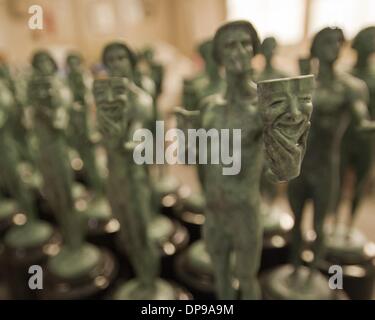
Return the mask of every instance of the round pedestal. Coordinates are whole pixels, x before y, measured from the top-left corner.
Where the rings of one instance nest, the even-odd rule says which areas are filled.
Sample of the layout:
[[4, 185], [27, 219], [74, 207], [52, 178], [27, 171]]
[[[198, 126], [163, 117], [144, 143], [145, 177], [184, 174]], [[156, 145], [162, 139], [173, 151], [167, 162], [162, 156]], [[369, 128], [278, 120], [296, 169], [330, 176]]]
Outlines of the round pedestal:
[[176, 211], [175, 215], [183, 224], [189, 231], [190, 237], [191, 242], [195, 242], [201, 238], [201, 228], [204, 223], [205, 219], [204, 213], [205, 205], [205, 200], [202, 194], [196, 193], [182, 198]]
[[152, 239], [157, 242], [160, 248], [162, 256], [162, 267], [161, 276], [165, 278], [175, 280], [173, 271], [174, 269], [174, 260], [176, 255], [184, 249], [187, 245], [189, 241], [189, 236], [186, 228], [179, 223], [178, 221], [170, 219], [162, 215], [157, 215], [150, 226], [150, 234]]
[[179, 278], [180, 282], [184, 284], [193, 295], [195, 299], [202, 300], [211, 299], [215, 299], [214, 288], [214, 280], [211, 260], [206, 250], [204, 242], [201, 240], [195, 242], [177, 257], [175, 265], [175, 272]]
[[329, 232], [326, 236], [326, 256], [328, 260], [332, 261], [336, 261], [346, 265], [360, 264], [365, 261], [368, 261], [375, 258], [375, 251], [373, 246], [359, 230], [352, 229], [350, 230], [344, 226], [339, 226], [333, 231]]
[[262, 213], [263, 211], [262, 217], [264, 229], [264, 234], [268, 236], [283, 234], [290, 232], [294, 225], [294, 221], [292, 216], [288, 213], [276, 206], [270, 207], [262, 207]]
[[[187, 230], [177, 221], [170, 219], [163, 215], [160, 214], [155, 216], [149, 228], [150, 237], [155, 241], [160, 249], [161, 259], [161, 277], [174, 280], [174, 259], [177, 253], [182, 251], [187, 245], [189, 241], [189, 236]], [[121, 242], [121, 237], [117, 237], [116, 240], [118, 249], [123, 259], [128, 261], [128, 258], [125, 246]]]
[[260, 271], [263, 271], [287, 263], [289, 256], [289, 244], [290, 232], [294, 224], [293, 218], [286, 212], [275, 206], [266, 209], [262, 215], [264, 228], [263, 242], [262, 257]]
[[117, 219], [112, 216], [111, 209], [108, 202], [104, 198], [100, 198], [89, 202], [87, 210], [86, 209], [84, 213], [87, 220], [87, 225], [88, 229], [87, 236], [88, 241], [98, 246], [103, 246], [109, 248], [113, 251], [117, 250], [116, 249], [116, 237], [120, 228], [120, 225]]
[[106, 295], [117, 273], [117, 264], [112, 254], [106, 249], [100, 248], [100, 249], [86, 243], [79, 252], [70, 253], [65, 247], [57, 256], [49, 260], [45, 276], [45, 287], [40, 294], [40, 299], [99, 299]]
[[334, 233], [329, 233], [326, 240], [326, 255], [323, 261], [318, 265], [323, 273], [329, 275], [329, 270], [332, 265], [337, 265], [342, 267], [343, 275], [343, 288], [351, 299], [369, 300], [373, 298], [375, 282], [375, 244], [369, 241], [357, 230], [349, 230], [342, 226], [339, 226]]
[[118, 300], [191, 300], [191, 295], [187, 291], [173, 283], [171, 283], [159, 278], [156, 281], [154, 288], [146, 288], [141, 286], [137, 279], [133, 279], [120, 286], [113, 294], [113, 299]]
[[187, 231], [178, 221], [170, 219], [162, 215], [157, 215], [154, 219], [150, 225], [150, 230], [149, 230], [151, 238], [158, 243], [164, 256], [169, 256], [173, 255], [177, 252], [183, 250], [187, 245], [189, 238]]
[[83, 215], [87, 222], [87, 240], [95, 245], [109, 248], [112, 251], [116, 251], [116, 236], [120, 228], [118, 220], [113, 217], [110, 205], [106, 197], [101, 195], [97, 195], [94, 193], [90, 192], [82, 185], [78, 183], [75, 183], [73, 191], [73, 195], [75, 200], [75, 207], [79, 213]]
[[177, 204], [179, 199], [178, 194], [179, 183], [177, 179], [172, 176], [166, 176], [157, 180], [154, 184], [155, 192], [158, 203], [160, 203], [161, 211], [165, 214], [169, 216], [173, 216], [174, 209]]
[[17, 299], [36, 299], [38, 290], [31, 290], [28, 285], [30, 275], [28, 272], [30, 266], [35, 265], [40, 265], [43, 269], [49, 255], [56, 254], [60, 249], [61, 238], [47, 223], [40, 221], [26, 223], [25, 225], [11, 227], [5, 237], [5, 251], [4, 256], [6, 263], [6, 270], [8, 286], [12, 298]]
[[[193, 294], [196, 299], [214, 299], [214, 282], [213, 271], [211, 261], [203, 240], [199, 240], [190, 245], [184, 252], [180, 254], [176, 260], [175, 271], [179, 278], [184, 284]], [[267, 237], [265, 234], [264, 243], [264, 247], [262, 253], [262, 260], [261, 264], [264, 269], [268, 269], [281, 264], [288, 259], [288, 240], [286, 234], [280, 235], [275, 235], [269, 234]], [[233, 286], [236, 287], [236, 281], [234, 281]]]
[[290, 265], [283, 265], [264, 273], [261, 277], [262, 292], [264, 299], [271, 300], [332, 300], [337, 298], [336, 290], [330, 289], [328, 285], [328, 279], [322, 275], [319, 271], [314, 271], [311, 274], [311, 270], [304, 266], [299, 268], [297, 273], [294, 273], [294, 268]]

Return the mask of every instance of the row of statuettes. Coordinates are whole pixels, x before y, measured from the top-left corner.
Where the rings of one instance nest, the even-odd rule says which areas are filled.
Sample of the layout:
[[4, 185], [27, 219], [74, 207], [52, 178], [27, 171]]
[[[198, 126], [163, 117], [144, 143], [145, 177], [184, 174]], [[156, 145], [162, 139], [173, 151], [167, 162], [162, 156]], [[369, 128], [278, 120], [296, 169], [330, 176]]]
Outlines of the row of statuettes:
[[[260, 189], [271, 200], [275, 194], [274, 182], [288, 181], [288, 195], [296, 223], [291, 234], [291, 264], [274, 270], [263, 282], [263, 295], [272, 298], [336, 298], [323, 275], [318, 272], [319, 264], [328, 255], [343, 264], [357, 264], [369, 261], [363, 250], [367, 242], [353, 227], [353, 221], [371, 166], [373, 121], [375, 80], [369, 59], [375, 50], [375, 26], [362, 30], [353, 41], [353, 47], [357, 52], [357, 61], [350, 74], [335, 71], [335, 63], [344, 42], [344, 35], [340, 28], [327, 27], [317, 33], [312, 42], [310, 58], [300, 60], [301, 74], [316, 73], [316, 77], [309, 75], [290, 78], [273, 67], [272, 60], [276, 47], [275, 38], [267, 38], [261, 43], [253, 25], [246, 21], [234, 21], [221, 26], [212, 39], [198, 47], [206, 68], [197, 76], [184, 82], [183, 108], [175, 108], [179, 128], [241, 129], [241, 169], [236, 175], [223, 175], [221, 164], [196, 165], [204, 197], [184, 196], [184, 206], [204, 211], [204, 248], [209, 254], [217, 297], [230, 300], [238, 295], [232, 285], [233, 275], [238, 280], [241, 299], [256, 299], [261, 297], [258, 275], [262, 246], [262, 234], [268, 220], [279, 227], [280, 221], [268, 212], [262, 214]], [[86, 242], [84, 220], [100, 222], [112, 214], [121, 224], [119, 245], [128, 256], [136, 277], [118, 288], [114, 296], [121, 299], [177, 299], [180, 291], [168, 281], [159, 278], [160, 256], [154, 237], [163, 237], [172, 229], [169, 219], [155, 212], [162, 198], [178, 194], [178, 185], [159, 165], [155, 180], [147, 166], [134, 164], [132, 154], [136, 146], [132, 138], [138, 128], [152, 128], [159, 116], [156, 99], [162, 93], [163, 67], [153, 60], [152, 50], [148, 49], [137, 55], [124, 42], [114, 42], [104, 48], [102, 56], [103, 69], [98, 71], [92, 87], [96, 108], [96, 124], [100, 134], [91, 134], [90, 105], [91, 87], [87, 84], [80, 54], [70, 54], [67, 58], [67, 74], [64, 80], [59, 79], [56, 62], [47, 51], [37, 51], [32, 58], [32, 74], [24, 81], [14, 81], [4, 63], [1, 68], [0, 97], [0, 117], [1, 183], [4, 193], [15, 201], [24, 216], [4, 234], [4, 243], [13, 262], [19, 251], [31, 253], [55, 241], [55, 229], [39, 218], [33, 190], [38, 189], [57, 220], [64, 244], [48, 258], [48, 296], [61, 298], [68, 287], [73, 296], [82, 289], [100, 290], [100, 278], [108, 285], [112, 276], [107, 264], [114, 259], [100, 248]], [[336, 224], [329, 236], [325, 234], [327, 214], [337, 211], [345, 173], [350, 166], [355, 173], [350, 222], [345, 226]], [[314, 227], [313, 260], [308, 268], [301, 264], [301, 253], [304, 243], [301, 228], [304, 204], [311, 199], [314, 204]], [[263, 53], [266, 63], [264, 71], [255, 76], [250, 62], [257, 53]], [[72, 167], [82, 171], [88, 192], [74, 186]], [[97, 145], [104, 146], [106, 158], [105, 168], [100, 167], [96, 154]], [[156, 236], [150, 230], [154, 226]]]

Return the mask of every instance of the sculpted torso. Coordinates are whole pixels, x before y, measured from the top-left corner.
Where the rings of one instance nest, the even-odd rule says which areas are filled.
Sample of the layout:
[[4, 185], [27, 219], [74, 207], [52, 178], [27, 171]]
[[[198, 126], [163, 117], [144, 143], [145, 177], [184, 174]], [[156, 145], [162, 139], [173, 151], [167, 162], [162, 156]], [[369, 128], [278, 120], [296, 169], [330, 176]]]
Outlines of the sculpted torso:
[[[223, 175], [222, 168], [226, 165], [220, 164], [219, 165], [211, 164], [205, 165], [205, 182], [206, 199], [211, 209], [216, 207], [215, 214], [219, 215], [223, 214], [223, 222], [226, 224], [234, 219], [229, 213], [236, 211], [240, 214], [250, 215], [249, 209], [250, 201], [256, 201], [259, 197], [259, 182], [261, 170], [263, 163], [263, 151], [262, 130], [263, 126], [260, 115], [256, 98], [252, 98], [244, 99], [239, 103], [226, 100], [220, 95], [208, 97], [202, 121], [203, 128], [207, 130], [212, 128], [219, 129], [230, 129], [230, 141], [232, 142], [233, 129], [241, 129], [241, 171], [236, 175]], [[210, 155], [210, 147], [208, 147], [208, 160]], [[230, 148], [230, 155], [234, 151]]]
[[375, 70], [368, 68], [370, 69], [365, 72], [360, 72], [356, 70], [354, 70], [353, 75], [363, 80], [366, 84], [368, 88], [369, 92], [369, 108], [370, 114], [372, 119], [375, 119]]
[[[303, 164], [302, 175], [318, 175], [312, 172], [313, 170], [330, 169], [332, 154], [337, 148], [348, 122], [350, 115], [350, 111], [348, 107], [350, 103], [349, 94], [351, 88], [339, 78], [338, 81], [332, 82], [330, 86], [321, 86], [318, 82], [313, 97], [314, 111], [312, 114], [312, 124], [308, 141], [308, 146]], [[317, 163], [323, 163], [327, 164], [323, 166], [317, 166]]]

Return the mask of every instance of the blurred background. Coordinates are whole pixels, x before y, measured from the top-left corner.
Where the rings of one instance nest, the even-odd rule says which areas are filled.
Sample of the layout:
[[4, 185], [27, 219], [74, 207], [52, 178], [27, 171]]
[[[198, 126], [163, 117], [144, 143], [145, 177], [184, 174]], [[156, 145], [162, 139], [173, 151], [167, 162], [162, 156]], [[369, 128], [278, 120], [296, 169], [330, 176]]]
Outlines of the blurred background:
[[[45, 0], [0, 0], [0, 50], [2, 57], [11, 64], [20, 68], [26, 66], [33, 51], [41, 47], [48, 47], [61, 67], [67, 51], [77, 49], [85, 56], [87, 64], [91, 65], [99, 61], [101, 50], [106, 43], [114, 39], [124, 39], [134, 50], [150, 45], [156, 49], [156, 59], [167, 67], [166, 86], [169, 92], [178, 92], [181, 81], [175, 81], [177, 76], [183, 78], [195, 73], [203, 65], [195, 49], [198, 43], [212, 36], [218, 26], [227, 20], [240, 19], [248, 19], [255, 25], [261, 37], [275, 36], [280, 45], [275, 61], [275, 66], [291, 74], [298, 74], [298, 58], [307, 54], [310, 40], [313, 34], [323, 27], [329, 25], [337, 25], [343, 28], [348, 41], [362, 28], [375, 23], [375, 2], [370, 0], [209, 0]], [[28, 12], [29, 7], [34, 4], [41, 5], [43, 9], [43, 30], [29, 30], [28, 21], [31, 16]], [[340, 66], [346, 68], [351, 65], [353, 58], [353, 51], [347, 46], [341, 57]], [[178, 94], [172, 95], [168, 98], [164, 97], [159, 104], [162, 109], [170, 105], [178, 103]], [[255, 69], [261, 69], [263, 65], [262, 57], [254, 60]], [[173, 76], [167, 71], [173, 71]], [[171, 89], [167, 82], [172, 84]]]
[[[282, 47], [280, 54], [283, 57], [289, 56], [291, 64], [285, 65], [288, 69], [293, 70], [293, 56], [303, 52], [308, 41], [315, 32], [327, 25], [337, 25], [344, 29], [345, 35], [350, 39], [362, 28], [375, 22], [375, 2], [370, 0], [241, 0], [112, 0], [0, 0], [0, 49], [7, 55], [12, 63], [27, 63], [31, 50], [47, 44], [59, 57], [65, 49], [75, 48], [81, 50], [89, 62], [96, 61], [104, 44], [114, 38], [124, 38], [133, 48], [150, 44], [160, 47], [171, 47], [186, 56], [193, 57], [196, 44], [212, 35], [218, 26], [226, 20], [244, 18], [253, 22], [262, 38], [272, 35], [276, 37]], [[44, 30], [29, 30], [27, 23], [29, 17], [28, 8], [33, 4], [42, 5], [44, 12]]]

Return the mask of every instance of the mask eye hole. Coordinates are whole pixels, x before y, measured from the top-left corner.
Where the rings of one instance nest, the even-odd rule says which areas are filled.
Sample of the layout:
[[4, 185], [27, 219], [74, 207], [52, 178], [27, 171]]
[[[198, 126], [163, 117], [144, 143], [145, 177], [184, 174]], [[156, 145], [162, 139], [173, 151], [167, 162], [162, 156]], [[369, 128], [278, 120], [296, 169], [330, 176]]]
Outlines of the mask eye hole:
[[312, 99], [311, 100], [311, 96], [301, 96], [303, 97], [299, 97], [299, 101], [303, 103], [310, 103]]
[[273, 100], [270, 105], [271, 106], [275, 106], [284, 102], [286, 100], [282, 98], [279, 99]]

